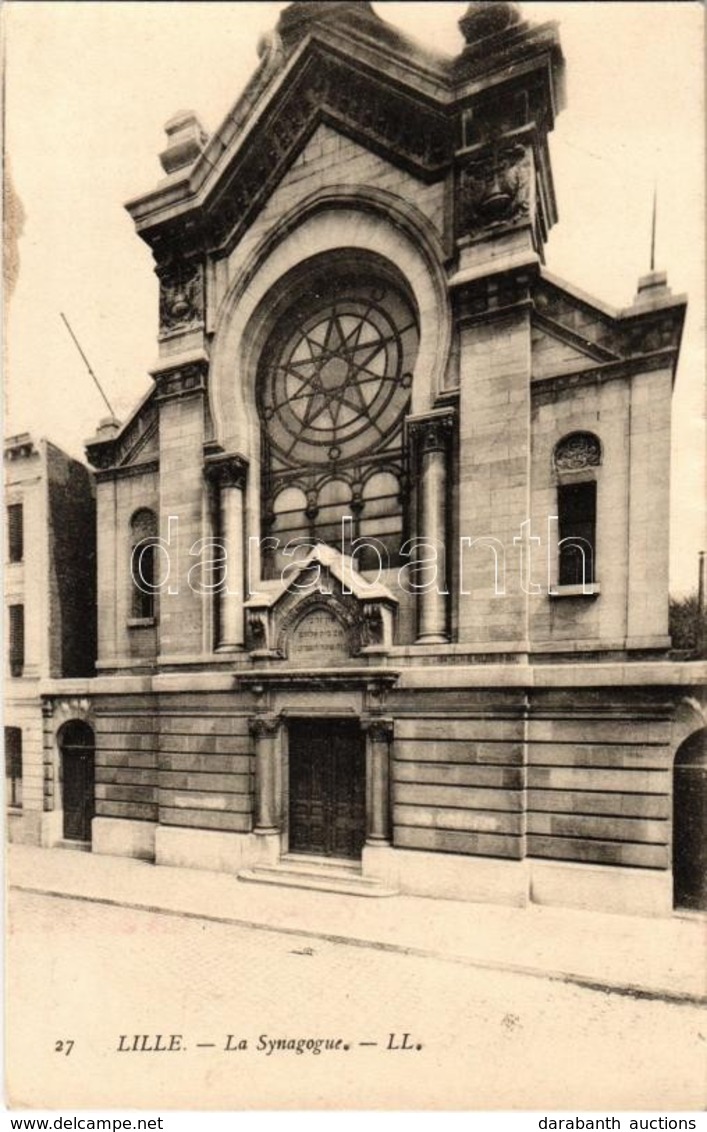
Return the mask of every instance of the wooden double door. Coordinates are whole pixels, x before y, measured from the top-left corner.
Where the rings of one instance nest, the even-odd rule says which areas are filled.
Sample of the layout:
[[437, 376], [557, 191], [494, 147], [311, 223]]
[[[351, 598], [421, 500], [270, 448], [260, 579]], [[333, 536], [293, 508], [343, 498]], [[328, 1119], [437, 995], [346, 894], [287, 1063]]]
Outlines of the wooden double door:
[[289, 848], [291, 852], [342, 858], [360, 859], [365, 837], [366, 826], [365, 771], [365, 738], [355, 720], [314, 720], [294, 720], [289, 725]]

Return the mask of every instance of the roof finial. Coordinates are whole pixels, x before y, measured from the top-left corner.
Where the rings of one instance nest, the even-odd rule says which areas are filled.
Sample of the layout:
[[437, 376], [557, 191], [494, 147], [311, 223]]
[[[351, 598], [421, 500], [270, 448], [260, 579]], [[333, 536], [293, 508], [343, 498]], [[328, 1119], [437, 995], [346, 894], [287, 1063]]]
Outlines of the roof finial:
[[468, 46], [472, 46], [479, 41], [506, 31], [520, 23], [522, 18], [517, 4], [506, 0], [475, 0], [468, 5], [466, 13], [459, 21], [459, 25]]

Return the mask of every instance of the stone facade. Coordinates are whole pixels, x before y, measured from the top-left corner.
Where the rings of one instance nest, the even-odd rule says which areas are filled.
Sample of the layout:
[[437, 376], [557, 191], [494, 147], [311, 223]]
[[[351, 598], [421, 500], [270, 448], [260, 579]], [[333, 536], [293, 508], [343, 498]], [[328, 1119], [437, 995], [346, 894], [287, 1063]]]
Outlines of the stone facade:
[[[615, 311], [554, 278], [544, 267], [544, 242], [557, 216], [547, 138], [563, 102], [563, 62], [555, 26], [529, 24], [513, 4], [471, 5], [461, 27], [467, 44], [456, 59], [439, 59], [394, 31], [365, 3], [300, 3], [286, 7], [249, 86], [212, 139], [190, 113], [168, 123], [163, 183], [127, 207], [155, 259], [160, 286], [158, 351], [152, 391], [126, 423], [106, 422], [86, 450], [97, 471], [99, 637], [97, 678], [86, 687], [95, 739], [94, 849], [286, 882], [305, 857], [312, 875], [343, 855], [372, 887], [523, 904], [528, 900], [656, 914], [671, 912], [679, 814], [673, 818], [673, 762], [680, 742], [704, 726], [699, 666], [669, 663], [667, 549], [670, 400], [686, 306], [657, 272], [641, 280], [632, 305]], [[151, 522], [150, 576], [136, 600], [136, 530]], [[272, 540], [295, 529], [308, 543], [287, 559]], [[381, 570], [363, 558], [361, 540], [382, 550]]]
[[[47, 440], [35, 441], [26, 434], [5, 440], [5, 622], [7, 635], [5, 716], [6, 796], [10, 840], [36, 844], [44, 843], [53, 824], [55, 770], [45, 761], [42, 692], [47, 681], [91, 676], [95, 672], [96, 638], [95, 559], [95, 505], [91, 472]], [[23, 610], [13, 621], [12, 608]]]

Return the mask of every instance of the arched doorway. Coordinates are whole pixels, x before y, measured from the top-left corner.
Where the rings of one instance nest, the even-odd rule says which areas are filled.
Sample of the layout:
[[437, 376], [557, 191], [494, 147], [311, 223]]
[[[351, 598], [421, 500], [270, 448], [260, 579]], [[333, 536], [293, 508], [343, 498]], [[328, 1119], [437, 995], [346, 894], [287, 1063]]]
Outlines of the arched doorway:
[[692, 734], [679, 748], [675, 759], [673, 777], [673, 901], [676, 908], [707, 910], [707, 728]]
[[95, 809], [95, 743], [93, 730], [88, 724], [80, 720], [75, 720], [63, 725], [59, 735], [59, 747], [61, 755], [63, 825], [63, 836], [65, 840], [91, 842], [91, 824]]

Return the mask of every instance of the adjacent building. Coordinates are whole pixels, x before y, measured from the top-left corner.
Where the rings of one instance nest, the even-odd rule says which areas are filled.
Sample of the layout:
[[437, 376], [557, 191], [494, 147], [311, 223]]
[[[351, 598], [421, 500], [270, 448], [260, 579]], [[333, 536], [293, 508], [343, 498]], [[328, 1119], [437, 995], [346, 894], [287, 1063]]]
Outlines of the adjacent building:
[[161, 184], [127, 206], [140, 236], [151, 248], [160, 282], [158, 353], [151, 390], [126, 422], [105, 421], [86, 449], [97, 479], [98, 653], [96, 680], [46, 688], [46, 762], [55, 781], [65, 750], [95, 751], [95, 796], [87, 778], [83, 827], [94, 851], [237, 873], [246, 879], [372, 893], [404, 891], [513, 903], [541, 902], [664, 915], [677, 906], [704, 906], [704, 666], [668, 661], [668, 518], [671, 397], [686, 306], [657, 271], [640, 280], [634, 298], [620, 311], [556, 278], [544, 265], [544, 244], [557, 215], [548, 137], [564, 104], [564, 65], [556, 24], [535, 25], [512, 3], [471, 3], [462, 21], [459, 55], [438, 57], [385, 23], [367, 2], [297, 3], [285, 7], [250, 83], [212, 138], [190, 112], [168, 122]]
[[91, 471], [50, 442], [23, 434], [5, 440], [5, 596], [6, 656], [4, 728], [5, 766], [5, 796], [10, 840], [33, 844], [53, 844], [67, 836], [63, 826], [57, 824], [55, 801], [63, 791], [83, 800], [85, 781], [73, 783], [68, 765], [61, 783], [59, 765], [45, 760], [41, 691], [47, 679], [89, 677], [95, 672], [96, 638], [95, 567], [95, 505]]

